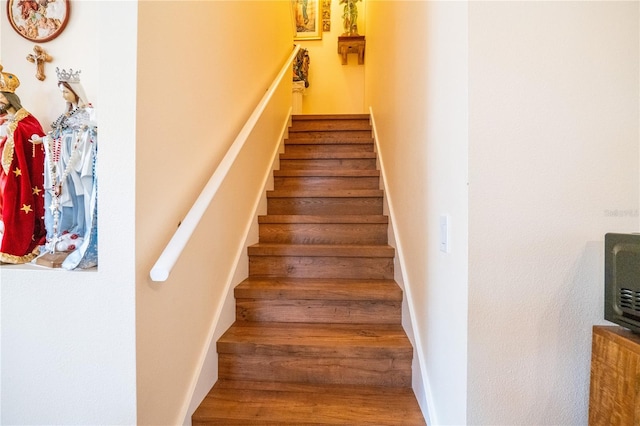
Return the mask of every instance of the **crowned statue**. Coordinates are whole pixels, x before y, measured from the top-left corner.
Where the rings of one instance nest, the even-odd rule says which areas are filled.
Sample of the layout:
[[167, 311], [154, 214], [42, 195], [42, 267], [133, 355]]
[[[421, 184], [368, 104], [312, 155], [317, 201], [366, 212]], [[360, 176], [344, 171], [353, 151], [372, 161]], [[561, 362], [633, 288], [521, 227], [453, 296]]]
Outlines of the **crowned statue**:
[[43, 148], [32, 143], [31, 139], [43, 137], [44, 132], [38, 120], [22, 107], [20, 99], [15, 92], [21, 83], [15, 74], [2, 72], [4, 67], [0, 64], [0, 150], [1, 156], [0, 179], [0, 263], [19, 264], [30, 262], [39, 254], [41, 245], [45, 242], [44, 205], [43, 173], [44, 157]]
[[97, 150], [97, 126], [94, 109], [88, 100], [80, 81], [80, 71], [56, 69], [59, 89], [66, 104], [65, 111], [51, 125], [51, 131], [40, 141], [45, 151], [44, 168], [45, 206], [46, 242], [44, 259], [48, 256], [62, 259], [60, 266], [65, 269], [87, 268], [97, 266], [97, 181], [96, 172]]

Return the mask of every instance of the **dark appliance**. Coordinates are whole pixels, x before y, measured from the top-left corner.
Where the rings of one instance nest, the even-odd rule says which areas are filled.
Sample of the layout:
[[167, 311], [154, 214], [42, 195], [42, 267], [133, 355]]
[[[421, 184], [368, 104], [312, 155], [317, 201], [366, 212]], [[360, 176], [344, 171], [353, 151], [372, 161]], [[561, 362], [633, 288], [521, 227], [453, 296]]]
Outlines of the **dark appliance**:
[[640, 333], [640, 234], [606, 233], [605, 239], [605, 319], [628, 329], [636, 333]]

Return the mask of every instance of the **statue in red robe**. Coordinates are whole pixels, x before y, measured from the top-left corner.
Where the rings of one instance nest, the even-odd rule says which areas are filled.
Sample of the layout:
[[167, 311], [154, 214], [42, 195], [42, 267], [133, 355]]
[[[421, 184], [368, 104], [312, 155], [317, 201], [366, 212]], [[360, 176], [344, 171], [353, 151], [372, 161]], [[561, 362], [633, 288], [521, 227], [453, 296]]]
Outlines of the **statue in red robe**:
[[39, 246], [45, 243], [46, 233], [44, 222], [44, 152], [42, 146], [31, 142], [35, 138], [44, 136], [45, 134], [38, 120], [22, 107], [15, 90], [20, 84], [18, 78], [13, 74], [2, 72], [4, 68], [0, 65], [0, 216], [0, 262], [15, 264], [31, 262], [39, 253]]

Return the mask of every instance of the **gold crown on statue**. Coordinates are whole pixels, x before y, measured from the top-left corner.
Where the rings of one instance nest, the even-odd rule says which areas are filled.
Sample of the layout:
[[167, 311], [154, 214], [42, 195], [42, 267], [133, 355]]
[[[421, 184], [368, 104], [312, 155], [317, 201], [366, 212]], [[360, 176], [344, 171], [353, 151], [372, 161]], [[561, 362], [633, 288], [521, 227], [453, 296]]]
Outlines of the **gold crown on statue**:
[[74, 72], [73, 69], [69, 69], [69, 71], [63, 70], [65, 69], [60, 70], [60, 69], [56, 67], [56, 73], [58, 78], [58, 82], [76, 83], [80, 83], [80, 75], [81, 71], [79, 70]]
[[0, 92], [15, 93], [16, 88], [20, 85], [20, 81], [14, 74], [2, 72], [4, 66], [0, 65]]

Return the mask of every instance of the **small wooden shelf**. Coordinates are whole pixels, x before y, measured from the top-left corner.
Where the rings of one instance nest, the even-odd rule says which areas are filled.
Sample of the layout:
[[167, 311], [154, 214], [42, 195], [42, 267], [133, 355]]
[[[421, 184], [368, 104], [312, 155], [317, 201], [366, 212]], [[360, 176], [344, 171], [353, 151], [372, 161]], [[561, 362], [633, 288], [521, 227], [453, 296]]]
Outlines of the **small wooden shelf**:
[[360, 65], [364, 64], [364, 56], [366, 40], [365, 42], [365, 36], [356, 35], [358, 36], [338, 36], [338, 52], [341, 56], [342, 61], [342, 65], [347, 65], [347, 54], [354, 53], [358, 55], [358, 64]]
[[589, 411], [589, 426], [608, 425], [640, 425], [640, 336], [618, 326], [594, 326], [593, 331]]

